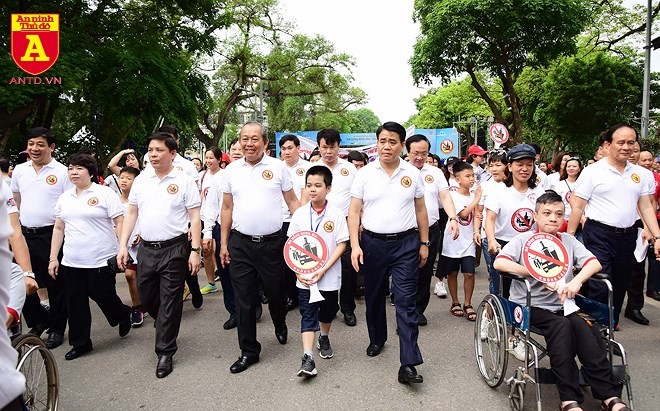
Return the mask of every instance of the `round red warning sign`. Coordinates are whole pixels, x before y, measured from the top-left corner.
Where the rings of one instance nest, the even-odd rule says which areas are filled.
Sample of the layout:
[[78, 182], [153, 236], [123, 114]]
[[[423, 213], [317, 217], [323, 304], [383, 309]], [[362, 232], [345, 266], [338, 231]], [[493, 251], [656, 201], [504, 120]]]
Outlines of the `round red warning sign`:
[[313, 274], [324, 266], [328, 258], [328, 248], [323, 238], [313, 231], [302, 231], [294, 234], [286, 241], [283, 252], [286, 264], [293, 272], [301, 274]]
[[509, 132], [506, 126], [499, 123], [495, 123], [491, 125], [489, 130], [489, 134], [494, 143], [499, 144], [503, 144], [508, 141], [509, 137]]
[[537, 280], [544, 283], [551, 283], [561, 280], [567, 273], [569, 266], [569, 256], [566, 248], [557, 236], [545, 233], [538, 233], [533, 235], [527, 240], [523, 246], [523, 262], [529, 273]]

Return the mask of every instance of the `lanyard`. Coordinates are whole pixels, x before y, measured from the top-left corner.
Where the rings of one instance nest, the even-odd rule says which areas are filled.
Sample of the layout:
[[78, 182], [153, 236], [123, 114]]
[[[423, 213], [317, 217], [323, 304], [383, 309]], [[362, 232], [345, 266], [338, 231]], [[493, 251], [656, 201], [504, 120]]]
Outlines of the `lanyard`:
[[310, 229], [314, 231], [315, 232], [317, 232], [320, 225], [327, 210], [327, 200], [325, 206], [324, 204], [323, 212], [320, 217], [319, 221], [315, 228], [314, 229], [313, 220], [313, 213], [317, 213], [316, 212], [313, 208], [310, 201]]

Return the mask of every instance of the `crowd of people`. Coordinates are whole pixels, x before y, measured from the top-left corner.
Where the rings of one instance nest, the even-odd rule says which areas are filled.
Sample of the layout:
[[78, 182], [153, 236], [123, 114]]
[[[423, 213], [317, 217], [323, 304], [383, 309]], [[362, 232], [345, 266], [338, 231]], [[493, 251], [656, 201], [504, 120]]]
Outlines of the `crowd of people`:
[[[520, 290], [499, 275], [498, 269], [529, 275], [520, 264], [520, 240], [538, 231], [555, 234], [571, 249], [572, 265], [583, 270], [559, 284], [534, 289], [532, 322], [544, 328], [564, 410], [580, 409], [574, 356], [603, 370], [606, 354], [588, 354], [563, 340], [567, 329], [584, 336], [586, 324], [564, 312], [564, 301], [579, 292], [599, 300], [606, 299], [603, 288], [588, 278], [600, 270], [613, 281], [616, 329], [626, 294], [629, 298], [624, 315], [639, 324], [650, 324], [642, 313], [646, 274], [644, 260], [634, 256], [638, 237], [648, 244], [646, 296], [660, 301], [658, 202], [660, 177], [653, 154], [641, 148], [634, 128], [619, 124], [603, 133], [595, 157], [586, 161], [561, 151], [549, 167], [539, 160], [542, 148], [532, 143], [488, 151], [477, 145], [469, 146], [465, 160], [453, 156], [443, 161], [431, 152], [430, 140], [419, 134], [408, 137], [402, 125], [388, 121], [376, 130], [378, 156], [371, 160], [360, 152], [350, 151], [346, 159], [339, 157], [341, 137], [337, 130], [325, 129], [317, 133], [318, 148], [305, 160], [301, 154], [299, 138], [290, 134], [279, 139], [281, 159], [269, 156], [266, 129], [257, 122], [245, 123], [226, 154], [214, 146], [205, 151], [204, 162], [186, 159], [180, 154], [177, 128], [165, 125], [148, 138], [144, 160], [132, 149], [121, 150], [108, 163], [109, 174], [103, 179], [95, 158], [86, 152], [74, 154], [63, 164], [54, 159], [55, 137], [49, 129], [33, 128], [26, 137], [28, 160], [10, 171], [8, 162], [0, 161], [5, 181], [2, 185], [3, 207], [0, 234], [8, 239], [15, 263], [7, 300], [7, 329], [18, 324], [22, 313], [32, 334], [48, 333], [45, 343], [50, 349], [62, 345], [68, 324], [69, 361], [92, 352], [90, 297], [122, 338], [152, 316], [155, 329], [156, 376], [161, 379], [172, 373], [184, 301], [190, 297], [195, 308], [202, 307], [204, 295], [222, 290], [227, 317], [223, 329], [237, 328], [239, 355], [229, 372], [241, 373], [259, 361], [261, 349], [256, 330], [263, 304], [267, 305], [278, 343], [288, 343], [287, 311], [300, 309], [302, 354], [298, 377], [316, 376], [315, 346], [323, 360], [334, 357], [329, 335], [332, 323], [340, 311], [347, 327], [357, 325], [355, 299], [364, 296], [369, 343], [365, 354], [377, 357], [387, 342], [386, 299], [395, 307], [400, 351], [399, 383], [423, 383], [416, 367], [424, 362], [418, 343], [419, 327], [428, 325], [425, 313], [432, 294], [451, 299], [450, 314], [475, 322], [474, 295], [476, 270], [483, 258], [489, 275], [489, 292], [520, 301]], [[325, 260], [313, 271], [296, 270], [285, 260], [287, 238], [311, 232], [326, 248]], [[591, 377], [592, 393], [610, 410], [628, 409], [619, 399], [621, 390], [606, 373]], [[123, 272], [129, 288], [130, 304], [125, 304], [116, 292], [116, 272]], [[524, 361], [524, 347], [514, 335], [508, 349]], [[201, 288], [197, 275], [203, 265], [206, 277]], [[458, 271], [464, 275], [460, 294]]]

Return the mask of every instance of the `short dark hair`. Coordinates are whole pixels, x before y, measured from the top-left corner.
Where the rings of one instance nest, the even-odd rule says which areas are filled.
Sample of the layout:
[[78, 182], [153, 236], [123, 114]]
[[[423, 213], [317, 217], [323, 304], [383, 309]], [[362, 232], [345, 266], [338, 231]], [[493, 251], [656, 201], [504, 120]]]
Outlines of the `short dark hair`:
[[159, 131], [149, 136], [146, 143], [148, 147], [152, 140], [162, 141], [170, 151], [178, 150], [178, 145], [175, 140], [175, 139], [171, 134], [164, 132]]
[[229, 146], [230, 147], [239, 142], [239, 138], [235, 138], [230, 141]]
[[327, 187], [331, 187], [333, 178], [332, 173], [327, 167], [323, 166], [312, 166], [307, 170], [305, 178], [305, 184], [309, 176], [314, 175], [322, 176], [324, 183]]
[[404, 127], [398, 123], [394, 122], [387, 122], [377, 128], [376, 135], [377, 139], [381, 132], [385, 130], [396, 133], [399, 137], [400, 142], [403, 143], [405, 140], [406, 135], [406, 131]]
[[320, 147], [321, 142], [321, 138], [325, 140], [326, 144], [334, 145], [335, 143], [339, 145], [341, 141], [340, 133], [334, 129], [321, 129], [317, 134], [317, 143]]
[[247, 126], [255, 126], [255, 125], [260, 127], [262, 139], [265, 144], [268, 140], [266, 127], [261, 123], [257, 121], [248, 121], [242, 125], [239, 132], [239, 137], [240, 135], [240, 131]]
[[453, 164], [452, 169], [454, 175], [455, 175], [460, 172], [468, 170], [474, 170], [473, 166], [467, 162], [461, 160]]
[[299, 147], [300, 147], [300, 141], [298, 137], [292, 134], [287, 134], [280, 139], [279, 143], [279, 147], [282, 148], [283, 145], [288, 142], [291, 141], [293, 142], [294, 146]]
[[222, 152], [218, 147], [214, 146], [213, 146], [206, 150], [206, 152], [212, 152], [214, 157], [218, 160], [221, 160], [222, 158]]
[[120, 175], [123, 173], [127, 173], [131, 174], [135, 177], [136, 177], [140, 174], [140, 170], [136, 168], [128, 166], [123, 166], [120, 171]]
[[42, 127], [35, 127], [28, 130], [27, 138], [26, 141], [33, 138], [42, 137], [46, 139], [48, 146], [55, 144], [55, 137], [53, 133], [49, 129]]
[[508, 165], [507, 154], [505, 150], [494, 150], [489, 153], [488, 157], [487, 164], [491, 164], [496, 162], [500, 162], [505, 165]]
[[8, 159], [4, 157], [0, 157], [0, 171], [1, 171], [6, 174], [7, 173], [9, 172], [10, 163]]
[[158, 132], [160, 132], [168, 134], [176, 140], [178, 140], [179, 139], [178, 130], [175, 126], [170, 124], [171, 125], [167, 125], [161, 126], [158, 130]]
[[68, 158], [67, 165], [79, 166], [86, 168], [93, 179], [96, 175], [98, 170], [96, 161], [91, 155], [82, 153], [75, 153]]
[[564, 204], [561, 196], [552, 190], [549, 190], [537, 198], [535, 206], [535, 211], [537, 212], [541, 205], [550, 204], [560, 203]]
[[354, 150], [350, 151], [347, 156], [348, 161], [360, 161], [365, 163], [365, 166], [368, 162], [369, 161], [365, 158], [364, 154], [358, 151]]
[[636, 129], [630, 125], [625, 123], [621, 123], [613, 126], [608, 129], [602, 137], [604, 143], [605, 142], [612, 143], [613, 139], [613, 134], [617, 131], [622, 128], [629, 128], [633, 130], [635, 134], [635, 140], [638, 141], [638, 134]]
[[308, 160], [315, 156], [320, 156], [320, 152], [317, 147], [316, 149], [313, 150], [310, 154]]
[[533, 148], [536, 154], [536, 155], [540, 155], [542, 150], [540, 146], [538, 144], [534, 143], [526, 143]]
[[410, 152], [410, 148], [412, 143], [416, 143], [424, 141], [428, 144], [429, 148], [429, 152], [431, 148], [431, 144], [427, 137], [421, 134], [416, 134], [405, 140], [406, 151]]

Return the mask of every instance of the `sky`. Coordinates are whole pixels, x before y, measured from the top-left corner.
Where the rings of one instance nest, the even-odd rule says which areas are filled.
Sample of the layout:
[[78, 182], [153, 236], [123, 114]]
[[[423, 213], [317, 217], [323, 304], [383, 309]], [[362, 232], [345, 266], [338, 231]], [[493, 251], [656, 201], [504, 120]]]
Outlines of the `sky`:
[[[286, 19], [297, 23], [297, 31], [308, 35], [319, 34], [331, 41], [335, 46], [337, 51], [349, 54], [355, 58], [356, 64], [353, 73], [356, 85], [367, 92], [369, 101], [364, 105], [376, 113], [382, 122], [389, 121], [406, 122], [416, 111], [414, 99], [425, 93], [429, 87], [424, 85], [416, 87], [412, 78], [409, 62], [420, 27], [412, 19], [414, 0], [280, 0], [280, 6]], [[657, 71], [660, 67], [660, 49], [652, 55], [652, 70]], [[646, 4], [646, 0], [626, 0], [626, 4]]]

